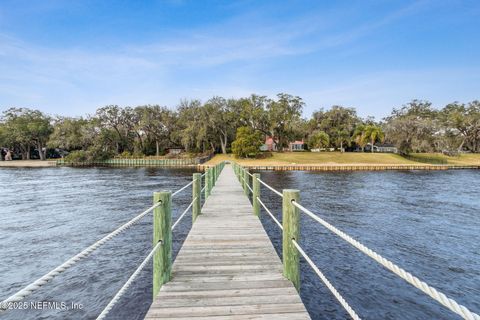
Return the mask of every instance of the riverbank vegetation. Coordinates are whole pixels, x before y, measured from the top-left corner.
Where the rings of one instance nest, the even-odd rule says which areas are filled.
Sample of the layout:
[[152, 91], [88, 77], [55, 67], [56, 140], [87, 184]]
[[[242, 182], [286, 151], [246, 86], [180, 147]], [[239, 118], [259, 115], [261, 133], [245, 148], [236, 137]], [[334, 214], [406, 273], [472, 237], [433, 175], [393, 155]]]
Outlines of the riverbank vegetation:
[[[48, 156], [48, 150], [56, 148], [70, 152], [70, 157], [87, 161], [110, 158], [124, 154], [136, 157], [164, 155], [169, 148], [180, 148], [190, 154], [215, 152], [225, 154], [237, 149], [241, 157], [255, 156], [258, 152], [256, 147], [263, 143], [266, 136], [274, 137], [278, 151], [287, 147], [290, 140], [305, 140], [312, 149], [326, 150], [331, 148], [342, 151], [362, 150], [370, 144], [385, 142], [395, 145], [401, 153], [442, 153], [450, 156], [459, 154], [480, 152], [480, 101], [474, 101], [467, 104], [455, 103], [439, 108], [426, 101], [414, 100], [398, 108], [394, 108], [389, 116], [378, 122], [371, 117], [363, 118], [358, 116], [355, 109], [336, 105], [328, 109], [318, 109], [308, 118], [303, 117], [304, 102], [300, 97], [279, 93], [274, 99], [256, 95], [237, 99], [213, 98], [203, 103], [198, 100], [184, 100], [175, 108], [153, 105], [133, 107], [122, 107], [111, 105], [99, 108], [95, 114], [76, 118], [47, 115], [38, 110], [22, 108], [12, 108], [4, 111], [0, 120], [0, 147], [8, 148], [27, 160], [35, 149], [39, 158], [44, 159]], [[319, 157], [340, 157], [339, 152]]]

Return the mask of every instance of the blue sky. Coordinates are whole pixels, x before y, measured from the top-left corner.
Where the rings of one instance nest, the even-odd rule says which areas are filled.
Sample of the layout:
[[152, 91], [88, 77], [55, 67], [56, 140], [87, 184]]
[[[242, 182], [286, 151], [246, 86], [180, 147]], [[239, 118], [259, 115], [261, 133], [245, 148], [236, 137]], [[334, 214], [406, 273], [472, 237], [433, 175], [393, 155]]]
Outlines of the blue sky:
[[276, 93], [283, 92], [301, 96], [306, 102], [305, 117], [315, 110], [337, 104], [356, 108], [361, 116], [373, 115], [378, 119], [389, 114], [391, 110], [413, 99], [428, 99], [438, 106], [454, 101], [466, 102], [480, 98], [480, 2], [455, 0], [408, 1], [383, 0], [367, 1], [120, 1], [0, 0], [0, 111], [12, 106], [37, 108], [47, 113], [75, 116], [94, 112], [96, 108], [109, 104], [127, 105], [158, 104], [175, 107], [183, 97], [205, 100], [213, 96], [240, 97], [254, 93], [273, 97]]

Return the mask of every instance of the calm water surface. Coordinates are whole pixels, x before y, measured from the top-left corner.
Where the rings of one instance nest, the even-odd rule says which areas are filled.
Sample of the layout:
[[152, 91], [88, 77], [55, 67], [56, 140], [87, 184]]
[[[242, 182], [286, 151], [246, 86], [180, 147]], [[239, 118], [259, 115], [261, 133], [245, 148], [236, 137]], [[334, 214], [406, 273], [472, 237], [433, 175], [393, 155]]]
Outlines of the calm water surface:
[[[260, 172], [264, 180], [276, 188], [295, 188], [301, 190], [301, 203], [325, 219], [372, 249], [476, 312], [480, 311], [480, 171], [399, 171], [318, 173], [312, 172]], [[301, 244], [317, 265], [363, 319], [461, 319], [452, 313], [331, 233], [306, 215], [301, 216]], [[313, 319], [348, 319], [347, 315], [307, 264], [302, 260], [302, 282], [301, 295]], [[280, 254], [281, 233], [266, 213], [261, 219]], [[262, 190], [263, 195], [268, 195], [268, 205], [278, 214], [281, 210], [279, 198], [268, 190]]]
[[[296, 188], [301, 190], [301, 202], [320, 216], [474, 311], [480, 312], [480, 171], [425, 172], [421, 171], [327, 173], [299, 172], [262, 172], [262, 178], [276, 188]], [[46, 168], [42, 169], [0, 169], [0, 300], [5, 298], [52, 269], [151, 205], [153, 191], [164, 189], [176, 190], [190, 181], [193, 171], [144, 168], [127, 169], [99, 168]], [[457, 319], [457, 317], [338, 238], [306, 216], [302, 216], [301, 245], [362, 318], [369, 319]], [[82, 310], [68, 311], [48, 310], [9, 311], [0, 315], [0, 319], [76, 319], [95, 318], [143, 259], [151, 247], [151, 214], [138, 224], [119, 236], [30, 296], [27, 301], [61, 301], [84, 305]], [[302, 260], [302, 297], [313, 319], [346, 319], [346, 313]], [[112, 319], [141, 319], [151, 302], [151, 266], [148, 267], [110, 314]], [[277, 250], [281, 254], [281, 234], [269, 217], [264, 214], [261, 219]], [[276, 195], [263, 187], [262, 198], [280, 219], [281, 201]], [[174, 255], [190, 229], [190, 219], [185, 219], [174, 232]], [[190, 191], [186, 191], [174, 200], [174, 220], [190, 202]]]
[[[0, 169], [0, 176], [0, 246], [0, 299], [5, 298], [35, 280], [152, 205], [152, 191], [176, 190], [191, 181], [193, 171], [146, 168], [45, 168], [41, 169]], [[30, 296], [27, 301], [55, 301], [82, 304], [85, 308], [74, 311], [57, 311], [47, 310], [9, 311], [0, 315], [0, 319], [95, 319], [148, 253], [151, 248], [152, 236], [152, 215], [147, 215], [137, 224], [112, 240]], [[112, 312], [111, 319], [141, 319], [148, 309], [152, 295], [151, 265], [149, 265]], [[174, 251], [176, 254], [191, 226], [189, 219], [184, 219], [174, 231]], [[186, 190], [173, 200], [174, 220], [191, 201], [191, 190]]]

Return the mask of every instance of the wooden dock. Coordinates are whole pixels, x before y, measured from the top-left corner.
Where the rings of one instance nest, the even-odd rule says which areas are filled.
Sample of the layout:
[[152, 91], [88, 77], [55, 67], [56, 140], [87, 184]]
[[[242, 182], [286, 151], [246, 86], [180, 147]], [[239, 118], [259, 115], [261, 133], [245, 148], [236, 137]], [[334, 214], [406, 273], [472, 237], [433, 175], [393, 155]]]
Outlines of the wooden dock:
[[199, 216], [194, 224], [173, 265], [171, 281], [163, 285], [151, 306], [145, 319], [219, 319], [310, 319], [308, 314], [293, 284], [282, 275], [282, 264], [260, 221], [253, 213], [253, 209], [230, 165], [226, 165], [219, 177]]

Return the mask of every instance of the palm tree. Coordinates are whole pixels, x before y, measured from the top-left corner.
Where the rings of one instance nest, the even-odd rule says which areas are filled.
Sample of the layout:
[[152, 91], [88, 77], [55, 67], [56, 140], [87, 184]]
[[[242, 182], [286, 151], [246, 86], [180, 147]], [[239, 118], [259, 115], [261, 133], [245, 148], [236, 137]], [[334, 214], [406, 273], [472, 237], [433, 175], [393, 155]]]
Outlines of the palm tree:
[[375, 142], [378, 141], [383, 141], [384, 139], [384, 133], [381, 127], [374, 125], [367, 125], [364, 130], [364, 132], [363, 137], [364, 141], [370, 141], [371, 145], [371, 151], [373, 154], [374, 150], [373, 147]]
[[314, 131], [309, 137], [308, 143], [310, 149], [319, 149], [327, 147], [329, 145], [330, 141], [328, 134], [323, 131]]
[[335, 140], [337, 144], [337, 146], [340, 145], [340, 151], [343, 152], [344, 152], [343, 144], [345, 143], [348, 145], [350, 145], [350, 136], [349, 132], [343, 129], [342, 129], [335, 131]]
[[364, 138], [365, 129], [365, 125], [363, 124], [359, 124], [355, 129], [352, 137], [356, 144], [361, 147], [362, 153], [364, 150], [365, 146], [367, 142], [367, 139]]

